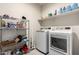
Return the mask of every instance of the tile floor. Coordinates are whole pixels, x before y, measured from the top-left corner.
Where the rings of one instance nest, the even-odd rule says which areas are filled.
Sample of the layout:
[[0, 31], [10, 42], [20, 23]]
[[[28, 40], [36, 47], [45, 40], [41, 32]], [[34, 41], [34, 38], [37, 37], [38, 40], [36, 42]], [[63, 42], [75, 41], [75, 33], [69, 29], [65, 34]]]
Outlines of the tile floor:
[[[26, 54], [29, 55], [45, 55], [43, 54], [37, 50], [35, 49]], [[52, 52], [47, 55], [64, 55], [60, 53], [53, 50], [52, 51]]]
[[37, 50], [35, 48], [34, 50], [30, 51], [31, 52], [26, 55], [45, 55], [43, 54]]

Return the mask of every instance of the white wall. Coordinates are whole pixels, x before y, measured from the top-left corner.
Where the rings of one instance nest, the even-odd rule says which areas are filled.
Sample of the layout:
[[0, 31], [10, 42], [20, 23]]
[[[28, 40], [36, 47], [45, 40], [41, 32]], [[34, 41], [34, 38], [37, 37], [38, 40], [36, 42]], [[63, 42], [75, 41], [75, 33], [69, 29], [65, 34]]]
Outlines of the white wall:
[[35, 4], [24, 4], [18, 3], [20, 4], [16, 3], [15, 4], [13, 3], [8, 4], [6, 3], [3, 4], [4, 3], [0, 4], [0, 15], [7, 14], [14, 17], [19, 18], [23, 17], [21, 16], [26, 16], [27, 19], [30, 20], [30, 37], [34, 40], [35, 38], [35, 34], [36, 30], [37, 30], [41, 27], [40, 26], [37, 20], [40, 18], [41, 14], [41, 10], [39, 5]]

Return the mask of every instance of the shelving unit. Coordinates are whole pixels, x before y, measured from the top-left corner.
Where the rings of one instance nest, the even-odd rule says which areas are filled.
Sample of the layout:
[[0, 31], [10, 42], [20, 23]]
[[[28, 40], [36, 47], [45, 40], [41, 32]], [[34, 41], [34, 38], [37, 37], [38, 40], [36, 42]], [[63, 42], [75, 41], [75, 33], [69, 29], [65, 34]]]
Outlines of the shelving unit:
[[56, 15], [44, 18], [45, 19], [40, 19], [37, 21], [41, 22], [45, 21], [52, 20], [59, 18], [61, 18], [62, 16], [62, 18], [67, 16], [74, 15], [79, 15], [79, 8], [68, 12], [63, 13], [59, 15]]
[[[2, 54], [4, 52], [8, 51], [9, 50], [13, 51], [14, 49], [19, 48], [19, 47], [16, 46], [20, 46], [21, 44], [24, 44], [24, 43], [18, 43], [18, 44], [14, 44], [14, 46], [10, 46], [10, 49], [8, 49], [7, 45], [5, 48], [2, 46], [2, 41], [11, 40], [11, 39], [13, 40], [17, 35], [23, 35], [27, 37], [26, 43], [30, 51], [30, 40], [29, 40], [29, 20], [25, 20], [26, 25], [25, 28], [7, 28], [7, 27], [0, 27], [0, 42], [1, 42], [1, 44], [0, 44], [0, 54]], [[0, 20], [4, 20], [5, 22], [8, 22], [8, 20], [12, 21], [12, 22], [15, 22], [16, 21], [17, 22], [19, 20], [21, 21], [22, 19], [13, 20], [13, 19], [3, 19], [2, 17]], [[12, 35], [14, 36], [12, 37]], [[13, 49], [12, 47], [14, 47]], [[4, 39], [6, 39], [4, 40]], [[11, 48], [12, 48], [12, 49]]]

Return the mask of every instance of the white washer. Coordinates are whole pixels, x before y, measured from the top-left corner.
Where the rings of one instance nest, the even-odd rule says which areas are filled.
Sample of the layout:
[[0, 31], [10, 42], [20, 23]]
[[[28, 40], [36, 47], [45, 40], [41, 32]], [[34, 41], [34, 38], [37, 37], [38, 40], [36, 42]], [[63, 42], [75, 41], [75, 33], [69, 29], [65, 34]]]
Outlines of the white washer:
[[52, 29], [50, 27], [46, 28], [47, 27], [40, 29], [42, 30], [37, 31], [36, 40], [36, 49], [44, 54], [48, 54], [49, 52], [49, 31]]
[[49, 31], [37, 31], [37, 35], [36, 44], [36, 49], [44, 54], [48, 54], [49, 52], [49, 40], [48, 42], [49, 38], [48, 35], [49, 37], [48, 32]]
[[[49, 37], [50, 35], [49, 40], [49, 54], [52, 55], [65, 55], [63, 54], [68, 55], [79, 55], [79, 40], [78, 33], [74, 32], [73, 28], [69, 26], [62, 26], [64, 27], [60, 26], [59, 27], [55, 27], [55, 30], [54, 31], [50, 31], [50, 33]], [[78, 28], [76, 29], [78, 30]], [[52, 36], [52, 40], [51, 38]], [[74, 27], [74, 29], [75, 29], [75, 28]], [[79, 31], [77, 31], [77, 32], [78, 32]]]

